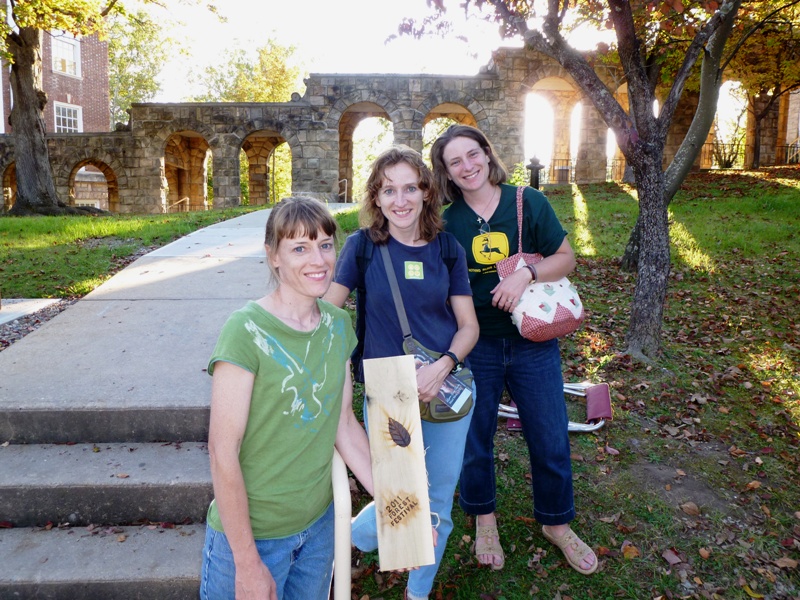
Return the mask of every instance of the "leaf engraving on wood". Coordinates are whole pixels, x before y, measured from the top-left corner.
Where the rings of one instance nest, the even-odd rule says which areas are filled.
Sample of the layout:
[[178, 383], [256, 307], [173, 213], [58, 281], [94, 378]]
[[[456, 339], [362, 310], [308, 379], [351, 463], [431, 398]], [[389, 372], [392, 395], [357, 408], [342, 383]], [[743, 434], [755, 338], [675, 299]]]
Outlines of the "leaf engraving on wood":
[[388, 497], [385, 498], [384, 521], [392, 527], [402, 525], [404, 521], [410, 519], [419, 509], [419, 502], [416, 496], [412, 494], [401, 493], [392, 498]]
[[388, 429], [392, 440], [400, 447], [407, 447], [411, 442], [411, 436], [407, 429], [400, 423], [388, 416]]

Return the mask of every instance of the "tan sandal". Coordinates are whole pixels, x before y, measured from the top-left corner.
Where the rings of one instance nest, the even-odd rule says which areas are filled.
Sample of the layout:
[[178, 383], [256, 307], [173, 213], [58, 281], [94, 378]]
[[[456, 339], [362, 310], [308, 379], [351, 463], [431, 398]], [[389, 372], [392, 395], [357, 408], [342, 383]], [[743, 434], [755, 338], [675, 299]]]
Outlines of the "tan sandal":
[[[578, 572], [585, 575], [589, 575], [595, 572], [598, 566], [598, 560], [592, 549], [587, 545], [569, 528], [562, 536], [557, 538], [551, 534], [543, 526], [542, 531], [545, 538], [561, 550], [569, 565]], [[587, 569], [582, 567], [583, 560], [590, 555], [594, 556], [595, 560], [592, 566]], [[571, 548], [573, 552], [571, 556], [567, 553], [567, 548]]]
[[[505, 560], [504, 552], [499, 543], [499, 533], [496, 525], [491, 525], [487, 526], [477, 526], [475, 542], [475, 553], [476, 557], [487, 554], [500, 557], [500, 564], [495, 564], [494, 560], [490, 563], [481, 563], [478, 557], [479, 564], [487, 564], [493, 570], [498, 571], [503, 568]], [[484, 541], [487, 540], [497, 539], [497, 542], [489, 541]]]

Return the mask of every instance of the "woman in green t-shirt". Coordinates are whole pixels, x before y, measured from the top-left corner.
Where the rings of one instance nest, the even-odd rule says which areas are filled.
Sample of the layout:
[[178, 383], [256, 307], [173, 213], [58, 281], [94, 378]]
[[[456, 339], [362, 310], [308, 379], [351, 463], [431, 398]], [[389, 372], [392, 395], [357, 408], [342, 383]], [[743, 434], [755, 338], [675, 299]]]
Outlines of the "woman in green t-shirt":
[[336, 256], [334, 240], [338, 224], [320, 201], [299, 197], [282, 200], [271, 212], [266, 225], [265, 245], [268, 264], [277, 284], [274, 291], [234, 312], [223, 327], [207, 369], [213, 377], [210, 418], [209, 447], [214, 495], [209, 511], [201, 578], [201, 599], [327, 600], [332, 573], [334, 538], [331, 472], [334, 446], [368, 492], [373, 493], [367, 435], [353, 413], [349, 357], [356, 343], [349, 314], [321, 299], [331, 282]]

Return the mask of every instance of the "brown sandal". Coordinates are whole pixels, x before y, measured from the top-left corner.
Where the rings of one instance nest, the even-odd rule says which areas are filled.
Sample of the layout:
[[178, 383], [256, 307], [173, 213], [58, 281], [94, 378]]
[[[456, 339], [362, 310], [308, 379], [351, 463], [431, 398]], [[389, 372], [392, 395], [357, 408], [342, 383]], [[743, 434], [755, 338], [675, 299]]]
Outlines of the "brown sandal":
[[[592, 549], [587, 545], [569, 528], [562, 536], [557, 538], [551, 534], [543, 527], [542, 532], [545, 538], [556, 546], [561, 550], [569, 565], [578, 572], [585, 575], [589, 575], [595, 572], [598, 566], [598, 560]], [[590, 555], [595, 556], [595, 561], [593, 565], [587, 569], [583, 568], [581, 562]], [[567, 548], [571, 548], [573, 551], [571, 556], [566, 552]]]
[[[499, 535], [498, 530], [496, 525], [490, 525], [488, 526], [477, 526], [475, 542], [475, 555], [478, 557], [483, 554], [489, 554], [495, 556], [499, 556], [501, 561], [500, 564], [495, 564], [493, 560], [491, 563], [480, 563], [480, 559], [478, 559], [480, 564], [487, 564], [493, 570], [499, 571], [503, 568], [505, 560], [505, 556], [502, 548], [499, 543]], [[483, 540], [493, 538], [498, 540], [497, 542], [490, 541], [488, 542]]]

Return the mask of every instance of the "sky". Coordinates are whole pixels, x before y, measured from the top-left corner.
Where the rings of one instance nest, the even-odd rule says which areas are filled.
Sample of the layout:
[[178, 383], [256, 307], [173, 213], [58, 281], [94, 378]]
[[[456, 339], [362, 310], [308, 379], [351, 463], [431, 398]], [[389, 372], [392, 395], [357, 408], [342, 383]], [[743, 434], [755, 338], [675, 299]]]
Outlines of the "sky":
[[430, 13], [425, 0], [396, 0], [392, 3], [373, 0], [219, 0], [216, 4], [228, 22], [222, 23], [203, 6], [187, 7], [171, 2], [170, 15], [184, 24], [169, 33], [190, 51], [190, 57], [177, 55], [167, 64], [160, 79], [162, 90], [153, 100], [157, 102], [178, 102], [193, 93], [188, 76], [191, 68], [224, 63], [226, 51], [235, 48], [258, 48], [271, 38], [283, 46], [294, 46], [298, 65], [312, 73], [418, 73], [475, 75], [490, 59], [492, 50], [500, 46], [519, 45], [519, 42], [502, 42], [496, 26], [474, 20], [463, 21], [456, 1], [450, 1], [452, 17], [460, 21], [459, 32], [468, 36], [469, 44], [452, 39], [418, 40], [406, 37], [383, 43], [394, 33], [404, 17], [421, 18]]

